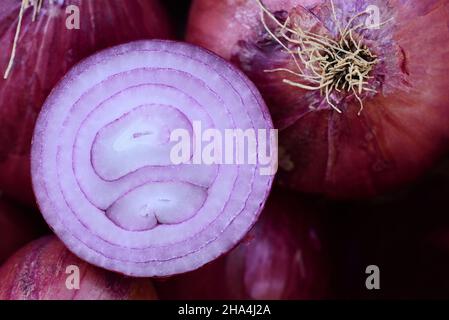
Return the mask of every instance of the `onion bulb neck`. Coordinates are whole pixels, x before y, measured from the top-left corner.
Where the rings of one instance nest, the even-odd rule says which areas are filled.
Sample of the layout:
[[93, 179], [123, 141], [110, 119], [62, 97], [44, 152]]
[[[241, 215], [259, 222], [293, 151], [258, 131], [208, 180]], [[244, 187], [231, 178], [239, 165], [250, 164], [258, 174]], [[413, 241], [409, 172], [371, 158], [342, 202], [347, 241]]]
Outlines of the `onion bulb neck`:
[[[260, 19], [266, 32], [293, 60], [293, 68], [276, 68], [264, 70], [265, 73], [283, 72], [293, 76], [295, 80], [283, 78], [283, 83], [305, 90], [320, 92], [320, 96], [325, 98], [327, 104], [338, 113], [342, 113], [341, 102], [347, 99], [355, 98], [361, 106], [358, 115], [362, 113], [364, 106], [363, 100], [378, 93], [375, 81], [371, 81], [373, 71], [380, 60], [367, 45], [363, 33], [369, 26], [362, 22], [357, 22], [368, 15], [367, 11], [360, 12], [352, 16], [345, 25], [341, 24], [337, 17], [333, 1], [330, 0], [332, 15], [338, 33], [333, 39], [319, 29], [315, 31], [302, 27], [301, 23], [309, 27], [305, 16], [283, 16], [271, 12], [260, 0], [256, 0], [261, 9]], [[389, 20], [377, 25], [378, 29], [390, 21]]]

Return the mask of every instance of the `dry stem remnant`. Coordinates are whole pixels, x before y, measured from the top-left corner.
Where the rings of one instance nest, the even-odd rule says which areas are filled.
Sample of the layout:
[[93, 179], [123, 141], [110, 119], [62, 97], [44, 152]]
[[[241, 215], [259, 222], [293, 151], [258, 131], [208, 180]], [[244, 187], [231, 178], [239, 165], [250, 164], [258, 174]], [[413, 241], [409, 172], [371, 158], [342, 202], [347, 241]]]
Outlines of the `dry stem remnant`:
[[13, 45], [8, 65], [3, 77], [5, 79], [7, 79], [11, 71], [13, 66], [16, 53], [17, 45], [21, 29], [22, 21], [25, 12], [28, 8], [33, 7], [33, 12], [32, 21], [34, 22], [40, 11], [42, 7], [43, 0], [22, 0], [20, 9], [19, 13], [18, 22], [14, 38]]
[[[343, 29], [338, 21], [333, 1], [330, 0], [335, 21], [339, 32], [338, 40], [334, 40], [324, 36], [304, 30], [298, 25], [290, 27], [290, 16], [282, 24], [273, 13], [268, 10], [261, 0], [256, 0], [261, 8], [261, 20], [266, 31], [285, 51], [291, 55], [297, 67], [296, 71], [285, 68], [280, 68], [264, 71], [268, 72], [286, 72], [299, 78], [298, 82], [284, 79], [283, 82], [292, 86], [311, 91], [320, 91], [321, 95], [325, 97], [328, 104], [339, 113], [343, 112], [331, 101], [333, 92], [346, 92], [354, 95], [360, 104], [359, 116], [364, 108], [362, 97], [363, 93], [367, 92], [378, 93], [374, 89], [369, 87], [370, 73], [379, 60], [364, 43], [364, 37], [359, 34], [355, 38], [354, 33], [358, 30], [367, 29], [365, 22], [354, 26], [355, 20], [370, 13], [364, 11], [354, 15]], [[266, 22], [266, 15], [276, 24], [277, 29], [273, 32]], [[300, 66], [300, 61], [304, 67]]]

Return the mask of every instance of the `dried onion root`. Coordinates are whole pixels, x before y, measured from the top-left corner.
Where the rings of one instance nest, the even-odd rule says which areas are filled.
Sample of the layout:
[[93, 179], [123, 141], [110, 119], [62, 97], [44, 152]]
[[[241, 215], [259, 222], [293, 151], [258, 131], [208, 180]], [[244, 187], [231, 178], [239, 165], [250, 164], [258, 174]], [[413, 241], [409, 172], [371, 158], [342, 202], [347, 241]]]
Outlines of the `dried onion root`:
[[[18, 17], [18, 21], [12, 47], [11, 54], [8, 64], [3, 76], [4, 79], [7, 79], [10, 73], [13, 66], [16, 55], [17, 46], [21, 30], [23, 17], [27, 9], [32, 8], [33, 12], [32, 17], [32, 21], [34, 22], [39, 14], [42, 7], [43, 0], [22, 0]], [[53, 0], [48, 0], [52, 3], [53, 3]]]
[[[378, 57], [364, 44], [365, 40], [360, 31], [368, 27], [363, 23], [353, 25], [356, 19], [369, 13], [364, 11], [354, 15], [343, 29], [339, 25], [333, 1], [330, 0], [335, 21], [338, 26], [339, 35], [337, 40], [305, 30], [298, 24], [290, 25], [290, 16], [282, 23], [271, 13], [260, 0], [256, 0], [261, 9], [260, 17], [265, 29], [285, 50], [294, 60], [298, 70], [292, 70], [284, 68], [265, 70], [265, 72], [287, 72], [298, 77], [299, 82], [283, 79], [284, 83], [306, 90], [312, 91], [317, 90], [325, 97], [328, 104], [339, 113], [343, 112], [331, 101], [331, 96], [336, 92], [341, 93], [342, 91], [353, 94], [360, 104], [359, 116], [363, 110], [363, 102], [361, 97], [365, 92], [378, 93], [375, 89], [369, 87], [368, 80], [372, 78], [369, 74], [378, 62]], [[265, 14], [276, 24], [276, 30], [272, 31], [267, 24]], [[357, 40], [354, 35], [355, 31], [359, 35]], [[386, 21], [379, 25], [384, 25]]]

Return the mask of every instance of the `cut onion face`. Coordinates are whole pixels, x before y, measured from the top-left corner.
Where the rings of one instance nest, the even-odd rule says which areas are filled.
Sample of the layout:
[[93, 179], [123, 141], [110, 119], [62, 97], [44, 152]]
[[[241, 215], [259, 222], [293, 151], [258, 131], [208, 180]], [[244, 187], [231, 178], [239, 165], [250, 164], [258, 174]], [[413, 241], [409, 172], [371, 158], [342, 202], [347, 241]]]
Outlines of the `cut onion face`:
[[[92, 264], [132, 276], [167, 276], [193, 270], [218, 257], [235, 246], [256, 221], [271, 187], [273, 174], [261, 174], [262, 163], [223, 164], [186, 161], [176, 165], [171, 154], [178, 143], [172, 140], [172, 133], [179, 129], [190, 136], [192, 143], [186, 158], [192, 160], [198, 155], [200, 134], [198, 124], [210, 132], [223, 133], [230, 129], [250, 130], [272, 132], [272, 122], [266, 107], [257, 90], [245, 76], [221, 58], [200, 48], [191, 45], [167, 41], [139, 41], [112, 48], [94, 55], [73, 68], [53, 91], [47, 100], [38, 119], [33, 140], [32, 153], [32, 171], [33, 185], [39, 206], [47, 222], [73, 253]], [[264, 143], [271, 155], [277, 150], [275, 144]], [[262, 140], [257, 137], [257, 146], [262, 145]]]

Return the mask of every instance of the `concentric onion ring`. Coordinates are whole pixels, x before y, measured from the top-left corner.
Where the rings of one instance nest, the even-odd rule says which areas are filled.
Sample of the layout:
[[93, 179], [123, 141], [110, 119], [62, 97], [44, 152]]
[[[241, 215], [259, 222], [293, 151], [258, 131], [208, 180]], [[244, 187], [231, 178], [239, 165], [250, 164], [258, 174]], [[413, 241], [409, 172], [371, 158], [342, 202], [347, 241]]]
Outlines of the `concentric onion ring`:
[[171, 146], [170, 131], [181, 128], [192, 134], [192, 122], [199, 121], [204, 128], [227, 129], [272, 129], [271, 118], [258, 92], [245, 76], [225, 61], [211, 53], [191, 45], [167, 41], [139, 41], [108, 49], [89, 58], [72, 69], [48, 97], [37, 122], [32, 145], [32, 169], [33, 185], [39, 206], [48, 223], [69, 249], [81, 258], [95, 265], [132, 276], [166, 276], [196, 269], [231, 249], [247, 232], [256, 221], [271, 187], [273, 176], [259, 174], [260, 164], [231, 165], [171, 164], [169, 156]]

